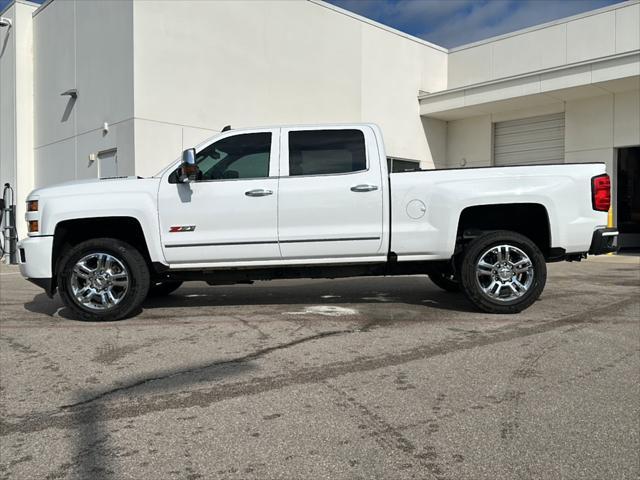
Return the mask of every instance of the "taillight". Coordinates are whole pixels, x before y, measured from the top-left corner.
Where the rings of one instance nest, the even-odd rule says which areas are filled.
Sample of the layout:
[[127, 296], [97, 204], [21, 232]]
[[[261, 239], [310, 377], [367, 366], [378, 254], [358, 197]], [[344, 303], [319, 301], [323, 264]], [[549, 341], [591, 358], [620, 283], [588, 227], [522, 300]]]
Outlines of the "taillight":
[[611, 205], [611, 193], [610, 186], [611, 188], [610, 177], [606, 173], [592, 178], [592, 205], [594, 210], [601, 211], [608, 211]]

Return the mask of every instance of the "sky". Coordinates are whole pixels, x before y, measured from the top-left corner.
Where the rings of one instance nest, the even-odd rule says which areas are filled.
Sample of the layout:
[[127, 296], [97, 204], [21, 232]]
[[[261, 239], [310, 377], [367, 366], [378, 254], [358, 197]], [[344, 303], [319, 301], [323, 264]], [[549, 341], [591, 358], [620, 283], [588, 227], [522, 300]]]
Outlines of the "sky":
[[[476, 41], [591, 10], [620, 2], [622, 0], [326, 0], [333, 4], [438, 45], [449, 48]], [[12, 0], [0, 0], [0, 12], [8, 3]], [[40, 4], [43, 0], [35, 0]]]
[[450, 48], [581, 13], [620, 2], [620, 0], [328, 0], [330, 3], [412, 35], [444, 47]]

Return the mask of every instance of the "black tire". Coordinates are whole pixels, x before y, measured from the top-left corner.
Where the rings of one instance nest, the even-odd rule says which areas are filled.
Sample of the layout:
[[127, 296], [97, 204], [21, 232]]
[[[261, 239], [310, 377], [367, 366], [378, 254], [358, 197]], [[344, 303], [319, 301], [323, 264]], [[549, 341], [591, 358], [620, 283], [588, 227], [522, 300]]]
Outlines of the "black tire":
[[[138, 310], [148, 294], [150, 283], [150, 275], [148, 265], [139, 251], [127, 243], [113, 238], [98, 238], [82, 242], [68, 249], [60, 260], [57, 281], [59, 292], [63, 302], [79, 320], [90, 321], [113, 321], [126, 318]], [[103, 310], [98, 310], [90, 308], [76, 299], [72, 287], [72, 275], [75, 264], [85, 257], [103, 253], [107, 254], [118, 260], [126, 269], [128, 280], [127, 287], [118, 303]]]
[[433, 272], [429, 274], [430, 280], [436, 285], [445, 291], [455, 293], [461, 290], [460, 284], [456, 278], [452, 274], [443, 272]]
[[160, 297], [167, 296], [176, 290], [182, 285], [183, 281], [176, 281], [168, 280], [166, 281], [162, 281], [152, 282], [148, 293], [148, 297]]
[[[545, 259], [539, 248], [527, 237], [512, 231], [495, 231], [482, 235], [469, 244], [463, 255], [460, 276], [462, 290], [472, 303], [481, 310], [489, 313], [506, 314], [518, 313], [527, 308], [536, 301], [544, 289], [547, 274]], [[483, 282], [490, 283], [494, 280], [493, 274], [486, 274], [482, 277], [477, 276], [477, 267], [481, 258], [494, 247], [502, 245], [511, 246], [521, 250], [528, 258], [532, 267], [531, 271], [522, 275], [531, 275], [530, 283], [527, 289], [522, 289], [517, 298], [500, 300], [487, 293], [482, 287], [480, 277]], [[503, 287], [506, 291], [505, 298], [509, 298], [510, 293], [508, 287], [496, 282], [499, 293]], [[493, 270], [489, 268], [488, 272], [498, 272], [495, 276], [501, 283], [499, 269]], [[524, 277], [519, 277], [511, 271], [515, 279], [524, 281]], [[505, 277], [510, 267], [506, 267]], [[511, 284], [510, 280], [503, 281]], [[487, 276], [489, 280], [484, 280]]]

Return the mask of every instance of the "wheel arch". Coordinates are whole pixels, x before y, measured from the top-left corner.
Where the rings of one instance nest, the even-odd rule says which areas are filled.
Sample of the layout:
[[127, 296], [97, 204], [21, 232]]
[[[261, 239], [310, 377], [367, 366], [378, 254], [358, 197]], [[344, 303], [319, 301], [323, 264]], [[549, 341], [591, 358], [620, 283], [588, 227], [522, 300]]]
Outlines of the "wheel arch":
[[[153, 271], [154, 263], [149, 249], [149, 245], [140, 221], [134, 217], [124, 216], [106, 216], [99, 217], [67, 219], [59, 222], [55, 225], [52, 253], [52, 281], [55, 283], [59, 269], [59, 262], [66, 250], [71, 247], [89, 239], [105, 237], [118, 239], [131, 245], [139, 251], [147, 263], [151, 271]], [[54, 283], [51, 290], [55, 290], [56, 285]]]
[[537, 203], [506, 203], [504, 204], [491, 204], [470, 206], [463, 209], [460, 214], [457, 228], [456, 243], [460, 245], [469, 240], [489, 231], [500, 230], [506, 230], [513, 231], [525, 236], [535, 243], [544, 255], [545, 259], [549, 259], [553, 255], [551, 225], [548, 210], [544, 205]]

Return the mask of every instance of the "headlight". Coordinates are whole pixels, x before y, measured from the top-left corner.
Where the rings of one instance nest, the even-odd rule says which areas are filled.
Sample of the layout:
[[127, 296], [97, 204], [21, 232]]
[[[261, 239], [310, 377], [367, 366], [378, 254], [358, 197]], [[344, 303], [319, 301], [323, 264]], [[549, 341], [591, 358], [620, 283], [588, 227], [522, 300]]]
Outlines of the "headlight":
[[36, 220], [31, 220], [29, 221], [28, 222], [28, 233], [35, 233], [39, 231], [39, 222]]
[[38, 200], [30, 200], [28, 201], [27, 202], [27, 212], [37, 212], [38, 210], [39, 204]]

